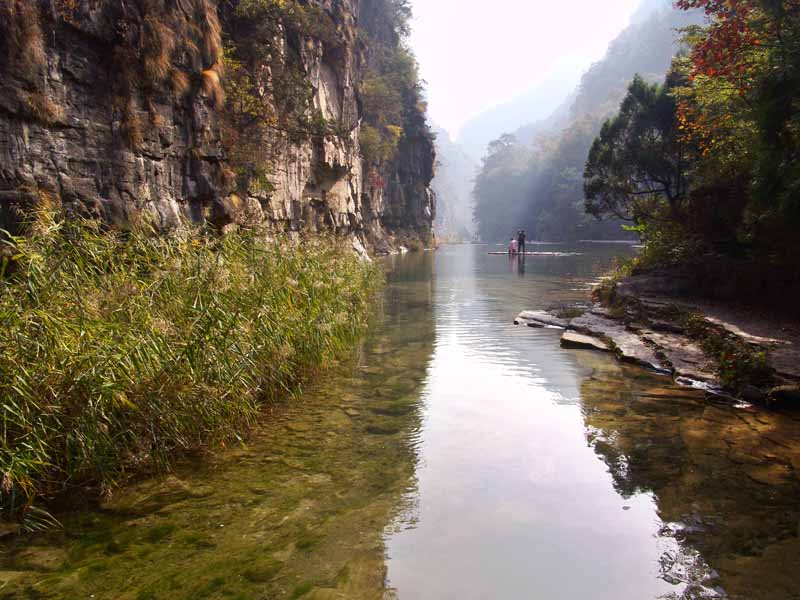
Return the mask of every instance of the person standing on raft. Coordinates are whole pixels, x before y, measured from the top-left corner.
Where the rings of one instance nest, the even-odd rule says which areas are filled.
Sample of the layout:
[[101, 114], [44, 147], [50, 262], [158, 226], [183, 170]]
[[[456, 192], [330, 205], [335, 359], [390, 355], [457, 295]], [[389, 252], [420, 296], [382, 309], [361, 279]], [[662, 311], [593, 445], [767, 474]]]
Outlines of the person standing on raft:
[[518, 245], [517, 243], [519, 253], [521, 253], [524, 257], [525, 253], [525, 249], [526, 233], [524, 230], [519, 230], [517, 238]]

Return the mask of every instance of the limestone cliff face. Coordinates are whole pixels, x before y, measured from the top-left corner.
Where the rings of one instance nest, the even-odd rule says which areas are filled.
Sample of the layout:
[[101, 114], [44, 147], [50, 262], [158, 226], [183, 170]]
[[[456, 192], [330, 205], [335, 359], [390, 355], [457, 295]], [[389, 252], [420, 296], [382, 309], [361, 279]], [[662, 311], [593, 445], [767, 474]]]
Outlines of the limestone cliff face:
[[[239, 146], [228, 133], [227, 111], [237, 109], [221, 100], [226, 81], [221, 52], [223, 41], [237, 35], [231, 14], [237, 3], [206, 0], [3, 0], [0, 25], [3, 36], [0, 70], [0, 226], [12, 229], [23, 211], [45, 198], [61, 202], [66, 209], [123, 225], [145, 217], [165, 230], [208, 220], [221, 227], [262, 223], [275, 231], [330, 232], [351, 236], [380, 253], [413, 239], [429, 242], [435, 202], [429, 187], [433, 174], [434, 150], [422, 110], [407, 105], [401, 135], [394, 157], [377, 165], [363, 159], [359, 139], [362, 123], [361, 86], [375, 50], [365, 41], [360, 22], [363, 0], [323, 0], [304, 2], [326, 18], [330, 43], [314, 32], [290, 31], [277, 21], [269, 57], [249, 70], [248, 79], [256, 90], [268, 89], [277, 65], [293, 53], [300, 86], [308, 90], [310, 102], [305, 110], [325, 124], [324, 130], [300, 133], [276, 130], [263, 135], [250, 153], [264, 153], [267, 169], [257, 183], [241, 179], [234, 155]], [[268, 91], [263, 93], [265, 106], [271, 102]]]

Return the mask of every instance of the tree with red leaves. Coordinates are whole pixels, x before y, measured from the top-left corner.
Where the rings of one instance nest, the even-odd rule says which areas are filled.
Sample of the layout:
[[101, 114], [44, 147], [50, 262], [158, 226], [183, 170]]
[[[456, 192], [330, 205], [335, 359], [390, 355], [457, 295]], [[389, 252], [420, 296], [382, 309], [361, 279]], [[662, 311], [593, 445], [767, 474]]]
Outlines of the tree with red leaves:
[[[773, 241], [781, 239], [790, 244], [800, 224], [800, 0], [678, 0], [676, 4], [681, 10], [702, 9], [709, 18], [709, 25], [691, 40], [692, 77], [716, 81], [720, 90], [723, 85], [732, 86], [744, 101], [737, 117], [756, 123], [758, 145], [752, 181], [753, 205], [750, 211], [754, 236]], [[778, 229], [785, 230], [785, 236], [774, 236]]]
[[[708, 24], [687, 29], [688, 56], [677, 56], [664, 87], [649, 88], [635, 81], [617, 116], [605, 124], [587, 160], [585, 179], [586, 210], [598, 216], [622, 214], [631, 218], [648, 245], [647, 256], [700, 256], [705, 252], [727, 252], [795, 269], [800, 257], [800, 44], [800, 0], [676, 0], [678, 9], [703, 10]], [[681, 247], [690, 252], [676, 252]]]

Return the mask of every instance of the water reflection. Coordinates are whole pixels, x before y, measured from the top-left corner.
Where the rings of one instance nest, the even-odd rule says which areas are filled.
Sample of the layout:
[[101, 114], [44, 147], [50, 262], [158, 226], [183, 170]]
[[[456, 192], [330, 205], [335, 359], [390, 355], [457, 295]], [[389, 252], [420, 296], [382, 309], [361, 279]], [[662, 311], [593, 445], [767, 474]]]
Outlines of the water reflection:
[[79, 598], [149, 600], [184, 598], [441, 599], [585, 599], [642, 600], [723, 597], [745, 600], [781, 600], [800, 597], [799, 512], [800, 420], [794, 416], [743, 410], [708, 402], [699, 392], [667, 385], [667, 380], [618, 364], [605, 355], [561, 349], [558, 331], [513, 326], [512, 318], [520, 311], [584, 300], [588, 286], [610, 265], [620, 248], [583, 249], [582, 255], [525, 257], [524, 263], [486, 254], [488, 248], [465, 246], [393, 258], [382, 311], [354, 366], [344, 366], [288, 406], [276, 407], [246, 446], [185, 465], [166, 479], [140, 482], [102, 505], [62, 515], [64, 531], [0, 542], [0, 599]]
[[482, 248], [447, 248], [436, 257], [436, 343], [427, 381], [423, 389], [424, 413], [414, 522], [399, 524], [388, 537], [388, 578], [401, 598], [654, 598], [673, 591], [673, 585], [658, 577], [658, 561], [665, 551], [654, 536], [658, 519], [653, 498], [644, 494], [625, 499], [614, 489], [608, 470], [586, 443], [580, 404], [580, 382], [588, 371], [573, 354], [558, 347], [558, 332], [515, 327], [510, 321], [520, 309], [541, 307], [582, 297], [582, 288], [597, 275], [592, 257], [530, 257], [524, 279], [504, 268], [507, 257], [487, 256]]
[[415, 507], [404, 504], [414, 483], [421, 420], [419, 390], [425, 381], [433, 344], [433, 263], [430, 255], [418, 255], [398, 262], [391, 276], [382, 312], [355, 365], [344, 365], [287, 406], [276, 407], [244, 448], [233, 449], [180, 468], [170, 477], [142, 482], [122, 491], [103, 505], [60, 514], [65, 529], [0, 543], [0, 595], [2, 599], [86, 598], [143, 600], [217, 598], [382, 598], [385, 588], [383, 528], [396, 514], [411, 514]]
[[526, 257], [522, 255], [509, 254], [508, 258], [509, 266], [509, 272], [517, 274], [520, 277], [524, 277], [525, 273], [525, 265]]
[[[718, 573], [716, 581], [733, 599], [768, 600], [800, 597], [800, 542], [798, 528], [800, 521], [800, 484], [795, 473], [800, 463], [800, 423], [796, 416], [734, 408], [728, 404], [709, 402], [701, 392], [684, 389], [665, 388], [662, 379], [613, 364], [592, 364], [592, 374], [582, 385], [583, 408], [588, 441], [608, 466], [616, 488], [625, 497], [652, 493], [663, 525], [658, 535], [679, 541], [678, 551], [663, 557], [664, 578], [690, 581]], [[713, 568], [703, 570], [701, 562]]]
[[[560, 349], [557, 331], [514, 327], [509, 320], [522, 308], [543, 308], [585, 298], [585, 289], [612, 261], [611, 250], [574, 256], [528, 258], [522, 278], [516, 260], [487, 254], [483, 248], [446, 248], [437, 255], [435, 296], [436, 344], [422, 395], [423, 413], [416, 486], [408, 495], [412, 513], [396, 520], [387, 533], [388, 579], [400, 598], [589, 598], [623, 600], [698, 598], [784, 599], [798, 596], [797, 555], [797, 458], [798, 422], [783, 415], [751, 413], [708, 403], [701, 393], [669, 385], [668, 380], [619, 365], [605, 355]], [[769, 584], [756, 575], [761, 568], [770, 575]]]

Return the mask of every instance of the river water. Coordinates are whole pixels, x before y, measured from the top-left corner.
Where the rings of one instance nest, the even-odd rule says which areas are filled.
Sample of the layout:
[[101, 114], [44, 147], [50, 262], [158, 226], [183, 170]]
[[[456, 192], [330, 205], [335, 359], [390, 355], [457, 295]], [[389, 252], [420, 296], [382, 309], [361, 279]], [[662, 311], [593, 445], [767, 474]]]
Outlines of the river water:
[[136, 483], [97, 505], [72, 507], [59, 513], [63, 529], [0, 541], [0, 599], [83, 598], [147, 600], [184, 598], [437, 599], [627, 599], [730, 598], [747, 600], [800, 598], [800, 417], [733, 406], [594, 352], [560, 349], [558, 330], [515, 327], [511, 320], [520, 310], [552, 307], [586, 299], [587, 289], [626, 248], [583, 246], [576, 254], [527, 257], [523, 262], [489, 254], [487, 246], [449, 246], [435, 252], [392, 258], [383, 305], [353, 364], [341, 365], [286, 405], [273, 408], [244, 446], [225, 449], [179, 466], [171, 476]]

